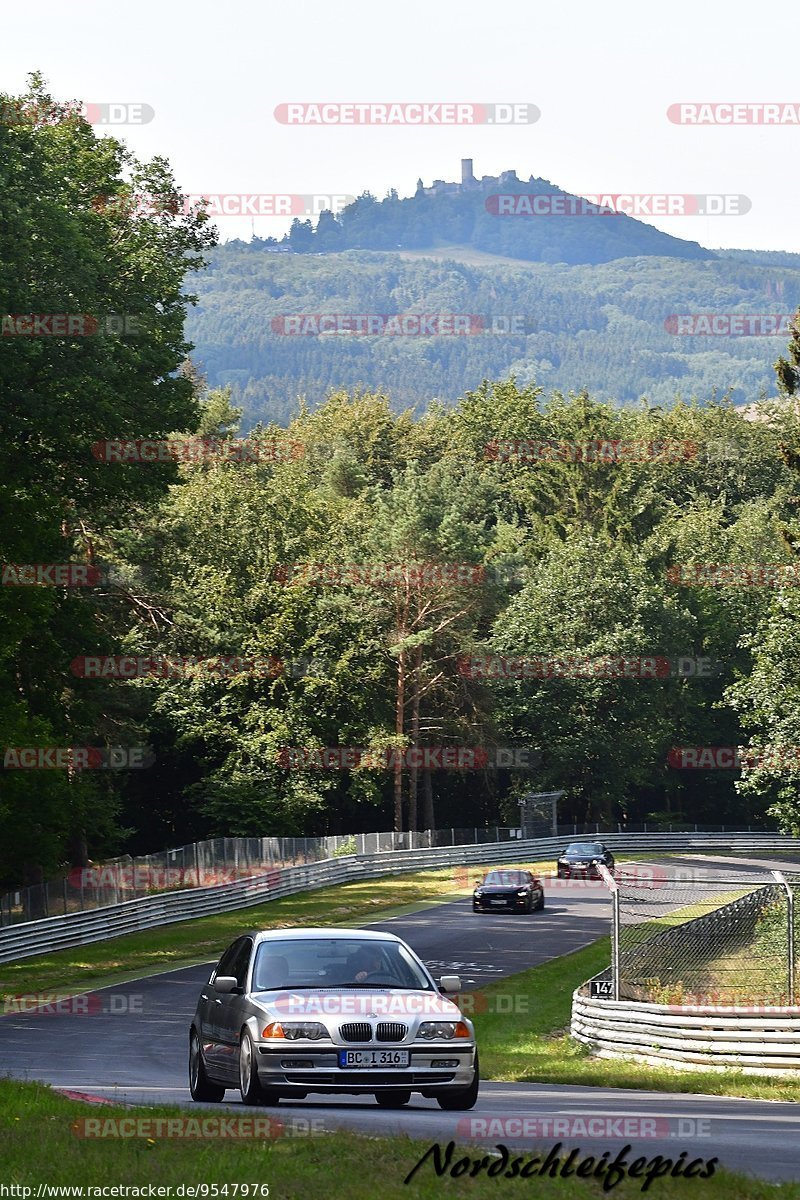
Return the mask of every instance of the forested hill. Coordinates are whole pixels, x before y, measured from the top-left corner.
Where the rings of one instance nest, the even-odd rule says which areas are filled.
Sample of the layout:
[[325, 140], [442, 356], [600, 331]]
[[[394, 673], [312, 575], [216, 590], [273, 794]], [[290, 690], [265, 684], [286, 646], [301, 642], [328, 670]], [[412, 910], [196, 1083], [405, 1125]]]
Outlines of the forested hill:
[[[333, 388], [363, 386], [388, 393], [395, 409], [415, 404], [422, 411], [434, 397], [450, 402], [487, 379], [516, 375], [522, 384], [532, 381], [565, 391], [587, 388], [599, 398], [626, 405], [646, 396], [653, 403], [670, 404], [677, 395], [706, 399], [729, 391], [736, 404], [756, 400], [761, 391], [774, 395], [773, 364], [786, 345], [786, 336], [682, 336], [673, 331], [670, 315], [691, 313], [791, 314], [800, 305], [800, 256], [729, 250], [704, 259], [642, 255], [596, 264], [514, 262], [466, 247], [387, 252], [353, 250], [309, 255], [275, 251], [266, 241], [224, 243], [211, 254], [209, 267], [194, 284], [200, 303], [189, 315], [185, 334], [196, 346], [193, 356], [213, 387], [231, 383], [235, 402], [243, 406], [247, 425], [259, 419], [287, 424], [301, 394], [315, 405]], [[342, 332], [286, 336], [286, 314], [393, 314], [410, 312], [471, 314], [483, 318], [487, 331], [474, 336], [361, 336]], [[585, 225], [624, 218], [574, 218]]]
[[485, 178], [466, 187], [437, 180], [432, 188], [419, 188], [414, 196], [402, 199], [394, 191], [381, 201], [366, 191], [338, 215], [323, 213], [317, 225], [296, 219], [284, 243], [297, 253], [327, 253], [349, 249], [381, 250], [424, 249], [455, 243], [491, 254], [527, 261], [575, 264], [600, 263], [627, 257], [654, 255], [686, 259], [713, 259], [716, 255], [695, 242], [674, 237], [623, 213], [607, 214], [562, 190], [548, 180], [531, 177], [524, 183], [511, 171], [496, 179]]

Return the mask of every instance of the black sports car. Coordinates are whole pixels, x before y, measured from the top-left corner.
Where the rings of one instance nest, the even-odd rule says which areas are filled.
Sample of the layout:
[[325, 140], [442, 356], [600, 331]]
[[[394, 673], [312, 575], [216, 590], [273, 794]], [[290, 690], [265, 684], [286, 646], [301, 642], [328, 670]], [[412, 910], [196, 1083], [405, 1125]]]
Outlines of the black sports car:
[[570, 844], [562, 855], [557, 859], [557, 877], [562, 878], [569, 878], [573, 876], [599, 878], [600, 874], [598, 867], [602, 863], [609, 871], [613, 872], [615, 863], [614, 857], [604, 844], [597, 842], [576, 842]]
[[543, 909], [545, 905], [545, 897], [542, 881], [527, 871], [495, 869], [487, 873], [485, 877], [477, 883], [473, 893], [473, 912], [502, 911], [530, 912]]

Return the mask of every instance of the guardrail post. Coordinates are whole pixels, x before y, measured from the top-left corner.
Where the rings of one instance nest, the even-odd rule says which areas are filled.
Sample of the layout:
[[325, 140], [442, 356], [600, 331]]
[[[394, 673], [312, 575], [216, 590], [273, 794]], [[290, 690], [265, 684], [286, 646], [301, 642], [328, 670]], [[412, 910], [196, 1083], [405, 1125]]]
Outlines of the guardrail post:
[[789, 1004], [794, 1006], [795, 1000], [794, 921], [794, 899], [792, 889], [780, 871], [774, 870], [771, 873], [778, 883], [785, 889], [787, 897], [787, 951], [788, 985]]
[[609, 889], [612, 901], [611, 962], [613, 994], [613, 999], [617, 1002], [620, 998], [620, 956], [619, 951], [620, 911], [619, 907], [620, 891], [618, 884], [606, 866], [602, 862], [599, 866], [599, 871], [604, 882]]

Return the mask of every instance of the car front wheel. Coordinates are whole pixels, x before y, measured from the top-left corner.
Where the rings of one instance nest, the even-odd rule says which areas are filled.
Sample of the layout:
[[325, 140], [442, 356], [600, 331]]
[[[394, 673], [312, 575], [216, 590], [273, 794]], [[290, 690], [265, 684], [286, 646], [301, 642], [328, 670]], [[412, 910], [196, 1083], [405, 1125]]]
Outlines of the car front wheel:
[[199, 1037], [196, 1030], [192, 1029], [190, 1036], [189, 1057], [189, 1072], [190, 1092], [193, 1100], [200, 1102], [220, 1102], [224, 1097], [226, 1088], [212, 1083], [207, 1076]]
[[453, 1089], [440, 1093], [436, 1098], [440, 1108], [446, 1111], [459, 1111], [472, 1109], [477, 1102], [479, 1085], [479, 1065], [478, 1054], [476, 1050], [474, 1068], [474, 1077], [472, 1082], [467, 1088]]
[[258, 1077], [256, 1053], [252, 1038], [246, 1029], [241, 1035], [239, 1054], [239, 1084], [242, 1101], [246, 1105], [269, 1104], [277, 1104], [279, 1100], [279, 1094], [271, 1089], [267, 1089], [262, 1086]]

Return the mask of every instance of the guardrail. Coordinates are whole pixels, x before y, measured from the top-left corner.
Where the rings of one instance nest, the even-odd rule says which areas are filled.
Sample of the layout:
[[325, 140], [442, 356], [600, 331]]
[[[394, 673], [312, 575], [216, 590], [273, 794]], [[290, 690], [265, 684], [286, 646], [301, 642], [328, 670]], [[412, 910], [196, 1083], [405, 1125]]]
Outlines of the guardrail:
[[[554, 860], [566, 839], [550, 837], [531, 840], [513, 840], [342, 857], [290, 868], [273, 869], [249, 879], [207, 887], [196, 887], [139, 898], [97, 909], [36, 920], [0, 929], [0, 963], [81, 945], [218, 912], [244, 908], [274, 899], [335, 884], [391, 874], [450, 866]], [[602, 839], [609, 848], [631, 853], [642, 852], [696, 851], [724, 853], [800, 853], [800, 839], [748, 833], [736, 834], [691, 833], [605, 834]]]
[[615, 1001], [586, 997], [579, 989], [573, 995], [571, 1037], [589, 1046], [598, 1057], [625, 1058], [652, 1065], [669, 1065], [675, 1068], [738, 1069], [747, 1074], [792, 1074], [800, 1068], [800, 1006], [762, 1006], [755, 1008], [717, 1005], [691, 1007], [691, 1011], [681, 1011], [681, 1007], [629, 1001]]

